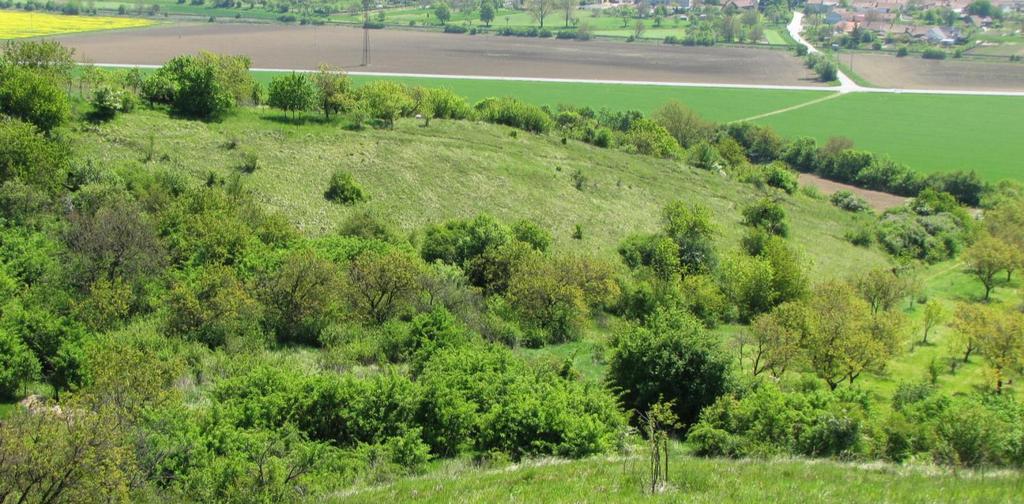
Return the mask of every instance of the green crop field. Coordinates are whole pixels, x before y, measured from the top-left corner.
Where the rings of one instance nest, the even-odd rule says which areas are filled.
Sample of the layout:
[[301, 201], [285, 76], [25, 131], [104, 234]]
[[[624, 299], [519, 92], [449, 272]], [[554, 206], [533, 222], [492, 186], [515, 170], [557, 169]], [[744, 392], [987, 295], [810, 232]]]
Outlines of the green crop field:
[[1020, 142], [1021, 128], [1020, 118], [1024, 116], [1024, 97], [1010, 97], [864, 93], [847, 95], [807, 107], [762, 119], [756, 122], [772, 126], [785, 136], [811, 136], [821, 140], [834, 136], [845, 136], [854, 140], [856, 147], [879, 153], [884, 153], [920, 171], [975, 170], [985, 179], [992, 181], [1004, 179], [1024, 180], [1024, 169], [1020, 161], [1024, 156], [1024, 142]]

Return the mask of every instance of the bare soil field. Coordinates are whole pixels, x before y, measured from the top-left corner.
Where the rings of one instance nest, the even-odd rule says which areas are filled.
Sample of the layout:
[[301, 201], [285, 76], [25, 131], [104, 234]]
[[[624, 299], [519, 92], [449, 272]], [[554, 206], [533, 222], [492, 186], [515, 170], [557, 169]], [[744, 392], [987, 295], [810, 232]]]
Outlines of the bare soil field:
[[840, 190], [848, 190], [867, 201], [869, 205], [873, 209], [880, 212], [904, 204], [908, 198], [887, 193], [859, 188], [854, 186], [825, 179], [815, 175], [804, 173], [800, 173], [798, 179], [800, 184], [812, 186], [818, 188], [821, 192], [827, 196]]
[[[898, 58], [892, 55], [882, 54], [858, 54], [853, 57], [855, 72], [876, 86], [888, 88], [921, 89], [951, 89], [997, 91], [1024, 91], [1024, 64], [1005, 62], [987, 62], [956, 60], [926, 60], [916, 56]], [[842, 57], [843, 63], [849, 64], [849, 55]]]
[[777, 50], [725, 47], [704, 48], [594, 41], [585, 42], [489, 36], [474, 36], [400, 30], [371, 30], [371, 65], [360, 68], [363, 30], [346, 27], [233, 24], [164, 25], [148, 29], [63, 36], [54, 38], [75, 49], [78, 59], [99, 63], [138, 64], [161, 64], [175, 55], [205, 51], [248, 55], [256, 68], [314, 69], [321, 63], [330, 63], [353, 70], [403, 73], [639, 81], [777, 85], [815, 85], [814, 76], [790, 53]]

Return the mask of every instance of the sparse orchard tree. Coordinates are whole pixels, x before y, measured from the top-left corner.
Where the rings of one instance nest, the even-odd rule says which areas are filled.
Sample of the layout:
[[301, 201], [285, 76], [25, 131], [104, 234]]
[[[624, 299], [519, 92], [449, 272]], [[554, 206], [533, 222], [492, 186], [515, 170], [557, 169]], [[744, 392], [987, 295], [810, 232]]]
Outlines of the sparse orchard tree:
[[852, 354], [859, 352], [859, 347], [870, 339], [871, 308], [864, 302], [847, 283], [838, 281], [832, 281], [820, 285], [816, 288], [809, 304], [811, 328], [803, 343], [811, 368], [821, 378], [834, 390], [844, 379], [848, 378], [849, 368], [847, 364]]
[[435, 17], [444, 25], [449, 21], [451, 17], [451, 13], [450, 8], [447, 3], [441, 2], [435, 7], [434, 12]]
[[871, 270], [856, 277], [853, 284], [858, 293], [869, 305], [873, 314], [892, 309], [907, 293], [906, 281], [897, 275], [890, 269], [883, 268]]
[[325, 64], [321, 64], [318, 71], [313, 77], [313, 82], [316, 88], [316, 97], [318, 104], [326, 119], [330, 119], [331, 114], [336, 114], [345, 110], [349, 101], [348, 95], [351, 87], [349, 80], [343, 69]]
[[495, 7], [491, 0], [485, 0], [481, 3], [480, 10], [480, 21], [485, 24], [489, 28], [495, 17]]
[[753, 346], [750, 358], [750, 367], [753, 375], [756, 376], [767, 370], [775, 378], [780, 377], [785, 371], [801, 360], [803, 353], [800, 345], [809, 332], [808, 313], [806, 304], [790, 302], [779, 305], [770, 312], [757, 316], [752, 322], [746, 334], [746, 340], [741, 342], [744, 347], [748, 344]]
[[555, 10], [556, 6], [556, 0], [528, 0], [526, 5], [527, 9], [531, 15], [539, 24], [542, 29], [544, 26], [545, 18]]
[[921, 342], [923, 344], [927, 344], [930, 331], [945, 322], [947, 315], [941, 303], [936, 300], [930, 300], [925, 306], [922, 320], [923, 336]]
[[289, 75], [273, 78], [269, 86], [268, 105], [291, 114], [294, 119], [296, 112], [310, 109], [314, 105], [315, 91], [313, 85], [305, 74], [293, 72]]
[[996, 284], [996, 278], [999, 273], [1013, 266], [1015, 253], [1012, 247], [1004, 242], [989, 235], [984, 235], [971, 246], [964, 254], [964, 260], [967, 265], [967, 271], [976, 277], [982, 284], [985, 290], [984, 301], [990, 300], [990, 295]]
[[633, 35], [634, 39], [640, 39], [646, 30], [646, 24], [641, 20], [637, 20], [634, 26]]
[[383, 253], [374, 251], [365, 252], [351, 262], [347, 274], [346, 293], [350, 306], [355, 313], [365, 320], [377, 324], [383, 323], [411, 305], [420, 284], [421, 266], [417, 259], [400, 251], [395, 250]]
[[555, 0], [557, 8], [564, 13], [564, 20], [565, 26], [567, 29], [572, 21], [574, 11], [579, 5], [579, 0]]

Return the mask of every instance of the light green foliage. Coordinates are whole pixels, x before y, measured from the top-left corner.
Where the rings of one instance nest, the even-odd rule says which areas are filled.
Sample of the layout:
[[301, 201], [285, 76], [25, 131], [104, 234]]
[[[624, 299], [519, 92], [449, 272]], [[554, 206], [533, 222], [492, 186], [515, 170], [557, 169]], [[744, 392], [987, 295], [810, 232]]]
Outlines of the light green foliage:
[[662, 126], [652, 120], [644, 119], [634, 120], [623, 138], [623, 144], [628, 151], [651, 156], [676, 159], [682, 156], [683, 151], [673, 136]]
[[365, 201], [366, 197], [362, 188], [353, 178], [348, 172], [339, 170], [332, 173], [327, 189], [324, 193], [324, 198], [330, 201], [346, 205], [352, 205]]
[[0, 60], [0, 113], [34, 124], [42, 132], [47, 133], [62, 124], [71, 113], [66, 94], [60, 87], [44, 74]]
[[23, 385], [38, 378], [41, 370], [39, 362], [26, 345], [18, 338], [0, 329], [0, 399], [7, 400], [14, 398], [20, 392]]
[[358, 99], [363, 102], [371, 118], [381, 121], [385, 128], [393, 128], [397, 119], [410, 114], [413, 110], [415, 104], [409, 96], [405, 87], [392, 81], [373, 81], [358, 88]]
[[29, 184], [45, 191], [56, 191], [68, 168], [66, 151], [60, 145], [48, 140], [32, 125], [13, 118], [0, 118], [0, 182], [16, 180]]
[[290, 112], [294, 118], [296, 112], [308, 110], [313, 106], [316, 98], [314, 85], [305, 73], [292, 73], [291, 75], [273, 78], [268, 88], [268, 100], [267, 104], [271, 107], [280, 109], [286, 112]]

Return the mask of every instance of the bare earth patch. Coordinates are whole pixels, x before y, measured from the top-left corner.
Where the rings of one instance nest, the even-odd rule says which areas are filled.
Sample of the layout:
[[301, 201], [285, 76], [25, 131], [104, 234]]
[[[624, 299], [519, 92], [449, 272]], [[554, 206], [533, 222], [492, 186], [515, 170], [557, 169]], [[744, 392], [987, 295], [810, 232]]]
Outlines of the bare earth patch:
[[825, 179], [811, 174], [801, 173], [798, 180], [800, 184], [812, 186], [818, 188], [821, 192], [827, 196], [841, 190], [848, 190], [867, 201], [870, 206], [875, 210], [880, 212], [904, 204], [908, 198], [887, 193], [859, 188], [854, 186]]
[[[1018, 63], [985, 62], [958, 60], [926, 60], [918, 56], [909, 56], [901, 58], [886, 54], [862, 54], [858, 53], [853, 58], [855, 72], [876, 86], [887, 88], [997, 91], [1024, 91], [1024, 64]], [[844, 63], [849, 63], [849, 55], [842, 58]]]
[[63, 43], [75, 48], [79, 58], [96, 63], [138, 64], [161, 64], [172, 57], [201, 50], [248, 55], [256, 68], [314, 69], [321, 63], [330, 63], [354, 70], [382, 72], [514, 77], [779, 85], [817, 85], [813, 76], [796, 57], [785, 51], [731, 47], [684, 47], [650, 43], [629, 44], [617, 42], [591, 41], [586, 42], [477, 35], [473, 36], [389, 29], [371, 31], [371, 65], [360, 68], [363, 30], [348, 27], [238, 24], [164, 25], [150, 29], [55, 37]]

